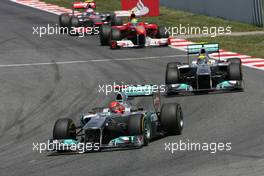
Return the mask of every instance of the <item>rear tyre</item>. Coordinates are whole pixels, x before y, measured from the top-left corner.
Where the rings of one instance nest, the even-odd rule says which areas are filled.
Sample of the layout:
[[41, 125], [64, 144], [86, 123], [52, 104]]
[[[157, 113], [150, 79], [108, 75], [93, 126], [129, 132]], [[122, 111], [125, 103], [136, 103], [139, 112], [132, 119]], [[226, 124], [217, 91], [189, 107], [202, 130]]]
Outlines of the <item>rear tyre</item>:
[[111, 28], [109, 25], [102, 25], [100, 29], [100, 42], [102, 46], [106, 46], [109, 45], [110, 42]]
[[228, 79], [231, 80], [237, 80], [241, 81], [243, 79], [242, 74], [241, 65], [237, 63], [230, 63], [228, 67]]
[[80, 34], [75, 30], [78, 26], [79, 28], [79, 19], [76, 17], [72, 16], [70, 20], [70, 24], [68, 25], [69, 35], [73, 36], [77, 36]]
[[229, 61], [227, 62], [240, 64], [242, 63], [240, 58], [231, 58], [226, 60]]
[[178, 63], [168, 63], [167, 66], [165, 79], [165, 83], [166, 85], [175, 84], [179, 83], [180, 75], [178, 68]]
[[184, 121], [183, 120], [183, 115], [182, 110], [180, 105], [176, 103], [172, 103], [168, 104], [164, 104], [161, 109], [161, 113], [160, 120], [162, 128], [167, 132], [172, 135], [179, 135], [182, 133]]
[[79, 27], [79, 19], [78, 18], [73, 16], [72, 18], [71, 16], [70, 25], [72, 27]]
[[123, 19], [121, 17], [117, 17], [115, 14], [111, 14], [110, 19], [111, 17], [111, 25], [114, 26], [119, 26], [123, 25]]
[[68, 27], [70, 23], [71, 18], [69, 14], [65, 13], [63, 15], [62, 13], [59, 17], [59, 26], [62, 27]]
[[147, 120], [146, 118], [145, 118], [141, 115], [131, 115], [128, 119], [128, 124], [127, 122], [128, 127], [128, 131], [129, 135], [133, 136], [142, 135], [143, 137], [144, 142], [144, 146], [148, 145], [151, 137], [151, 129], [150, 125]]
[[53, 130], [53, 139], [76, 139], [76, 127], [73, 121], [73, 120], [66, 118], [64, 119], [58, 119], [55, 124]]
[[69, 28], [68, 28], [70, 25], [71, 16], [69, 14], [65, 13], [63, 15], [62, 13], [59, 17], [59, 21], [60, 31], [62, 34], [67, 33], [69, 33], [69, 29], [68, 31]]

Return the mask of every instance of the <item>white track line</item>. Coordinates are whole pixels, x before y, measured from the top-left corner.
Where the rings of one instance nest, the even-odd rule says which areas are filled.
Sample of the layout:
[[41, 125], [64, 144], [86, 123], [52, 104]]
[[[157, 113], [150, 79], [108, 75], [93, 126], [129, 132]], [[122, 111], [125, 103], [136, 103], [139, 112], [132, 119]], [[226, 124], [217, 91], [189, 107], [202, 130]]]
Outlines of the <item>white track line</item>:
[[11, 64], [4, 64], [0, 65], [0, 68], [11, 67], [17, 67], [34, 66], [40, 66], [51, 65], [58, 64], [56, 65], [71, 64], [77, 64], [84, 63], [95, 62], [93, 63], [100, 62], [105, 62], [122, 61], [127, 61], [144, 60], [158, 59], [167, 58], [173, 58], [182, 57], [186, 57], [186, 55], [170, 55], [168, 56], [153, 56], [149, 57], [131, 58], [126, 58], [108, 59], [98, 59], [90, 60], [68, 61], [50, 62], [35, 63], [31, 63]]

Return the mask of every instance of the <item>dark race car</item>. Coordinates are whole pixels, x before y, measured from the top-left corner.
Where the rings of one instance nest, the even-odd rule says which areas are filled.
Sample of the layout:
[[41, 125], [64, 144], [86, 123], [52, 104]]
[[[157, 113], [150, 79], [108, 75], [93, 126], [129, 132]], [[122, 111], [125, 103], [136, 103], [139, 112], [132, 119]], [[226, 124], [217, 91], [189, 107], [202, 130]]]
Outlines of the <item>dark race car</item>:
[[123, 25], [115, 26], [110, 27], [112, 26], [103, 25], [101, 29], [100, 36], [100, 41], [101, 45], [111, 46], [109, 47], [112, 49], [116, 49], [124, 47], [126, 48], [133, 47], [137, 47], [158, 46], [168, 46], [169, 42], [168, 37], [169, 39], [169, 35], [166, 31], [164, 27], [159, 27], [155, 24], [151, 24], [143, 22], [133, 23], [134, 22], [129, 22]]
[[[66, 118], [57, 120], [54, 126], [53, 133], [53, 138], [49, 141], [49, 145], [53, 146], [53, 150], [63, 152], [69, 151], [74, 152], [80, 152], [97, 151], [106, 149], [139, 148], [148, 145], [152, 139], [161, 137], [167, 135], [181, 135], [183, 128], [183, 113], [180, 105], [176, 103], [164, 104], [161, 107], [160, 98], [160, 93], [158, 92], [154, 93], [149, 91], [152, 86], [133, 86], [128, 88], [122, 89], [123, 91], [116, 94], [115, 100], [106, 108], [95, 108], [90, 112], [82, 115], [80, 119], [80, 126], [76, 126], [72, 119]], [[154, 109], [150, 110], [146, 110], [142, 107], [132, 105], [131, 101], [131, 97], [137, 97], [139, 96], [152, 96]], [[78, 144], [83, 144], [92, 146], [89, 150], [84, 150], [78, 147], [72, 147], [75, 146], [84, 146]]]
[[[210, 54], [217, 52], [219, 57], [219, 44], [207, 44], [195, 44], [189, 45], [187, 49], [188, 59], [188, 63], [186, 64], [181, 63], [177, 62], [172, 62], [167, 64], [165, 82], [167, 89], [167, 94], [174, 94], [199, 93], [203, 92], [206, 93], [214, 91], [243, 91], [243, 79], [241, 62], [240, 58], [230, 58], [225, 60], [221, 60], [220, 57], [217, 59], [211, 59]], [[193, 54], [199, 55], [191, 62], [189, 57]]]
[[[94, 11], [96, 7], [96, 3], [92, 1], [86, 1], [84, 2], [74, 2], [73, 5], [72, 12], [71, 14], [67, 13], [61, 14], [59, 17], [59, 25], [62, 29], [67, 30], [70, 34], [74, 34], [78, 35], [78, 33], [84, 33], [99, 34], [99, 27], [104, 24], [107, 25], [122, 25], [123, 23], [122, 18], [118, 17], [113, 13], [102, 13], [96, 12]], [[83, 8], [83, 12], [76, 12], [75, 9], [82, 10]]]

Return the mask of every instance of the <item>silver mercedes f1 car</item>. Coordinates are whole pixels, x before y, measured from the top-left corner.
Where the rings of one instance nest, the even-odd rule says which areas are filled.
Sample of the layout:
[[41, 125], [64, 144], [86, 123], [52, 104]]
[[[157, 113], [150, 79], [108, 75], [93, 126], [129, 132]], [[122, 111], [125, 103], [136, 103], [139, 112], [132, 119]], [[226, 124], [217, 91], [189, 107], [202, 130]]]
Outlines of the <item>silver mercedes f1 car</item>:
[[[135, 86], [123, 88], [122, 91], [117, 93], [114, 101], [110, 103], [109, 107], [103, 108], [96, 108], [89, 112], [82, 115], [80, 119], [80, 125], [78, 126], [72, 121], [74, 120], [68, 118], [58, 119], [55, 124], [53, 130], [53, 138], [49, 140], [49, 144], [53, 150], [61, 152], [79, 152], [98, 151], [106, 149], [118, 149], [139, 148], [148, 145], [151, 140], [168, 135], [181, 135], [183, 128], [183, 113], [180, 105], [176, 103], [165, 104], [161, 105], [160, 96], [160, 92], [153, 92], [152, 86]], [[154, 108], [151, 110], [146, 110], [142, 107], [138, 107], [131, 104], [131, 99], [139, 96], [151, 96]], [[88, 145], [89, 149], [82, 150], [79, 146], [86, 146]]]
[[[211, 43], [206, 44], [192, 44], [187, 47], [188, 63], [172, 62], [167, 64], [166, 74], [165, 78], [165, 82], [167, 89], [166, 91], [168, 95], [173, 94], [182, 94], [195, 93], [219, 91], [243, 91], [243, 79], [241, 62], [240, 58], [230, 58], [226, 60], [221, 60], [219, 52], [219, 44]], [[209, 55], [213, 53], [218, 53], [219, 59], [211, 58]], [[197, 55], [195, 59], [191, 61], [190, 55]]]

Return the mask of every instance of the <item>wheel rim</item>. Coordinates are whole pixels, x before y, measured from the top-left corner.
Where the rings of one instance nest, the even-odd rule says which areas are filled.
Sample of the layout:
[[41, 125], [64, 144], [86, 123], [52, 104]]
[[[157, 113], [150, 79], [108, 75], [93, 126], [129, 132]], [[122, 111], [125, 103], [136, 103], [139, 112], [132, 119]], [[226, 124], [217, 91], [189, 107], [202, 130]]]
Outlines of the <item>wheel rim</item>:
[[76, 128], [76, 127], [74, 123], [72, 122], [69, 126], [69, 134], [74, 140], [76, 137], [76, 130], [75, 132]]
[[180, 120], [180, 125], [182, 129], [183, 126], [183, 120]]
[[179, 108], [178, 116], [179, 118], [180, 129], [183, 129], [184, 124], [182, 112], [181, 108]]
[[145, 119], [144, 121], [144, 136], [148, 139], [150, 139], [150, 134], [151, 136], [150, 132], [150, 128]]

